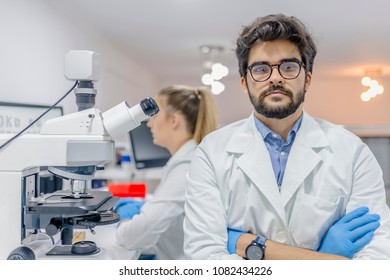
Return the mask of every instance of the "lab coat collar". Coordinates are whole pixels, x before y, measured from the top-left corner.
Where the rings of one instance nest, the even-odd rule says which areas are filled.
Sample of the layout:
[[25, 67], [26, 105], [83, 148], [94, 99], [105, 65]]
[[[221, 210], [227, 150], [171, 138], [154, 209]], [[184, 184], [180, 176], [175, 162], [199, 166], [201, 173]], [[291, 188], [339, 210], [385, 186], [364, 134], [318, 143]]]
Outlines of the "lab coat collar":
[[240, 126], [236, 132], [231, 138], [227, 146], [227, 152], [234, 153], [239, 153], [237, 154], [243, 153], [248, 150], [253, 143], [262, 139], [262, 137], [256, 127], [253, 118], [256, 116], [252, 115], [244, 121], [243, 125]]
[[301, 138], [306, 141], [307, 145], [313, 148], [320, 148], [330, 146], [330, 144], [325, 133], [323, 131], [318, 122], [307, 113], [304, 110], [303, 115], [303, 117], [301, 127], [298, 131], [297, 135], [301, 134]]

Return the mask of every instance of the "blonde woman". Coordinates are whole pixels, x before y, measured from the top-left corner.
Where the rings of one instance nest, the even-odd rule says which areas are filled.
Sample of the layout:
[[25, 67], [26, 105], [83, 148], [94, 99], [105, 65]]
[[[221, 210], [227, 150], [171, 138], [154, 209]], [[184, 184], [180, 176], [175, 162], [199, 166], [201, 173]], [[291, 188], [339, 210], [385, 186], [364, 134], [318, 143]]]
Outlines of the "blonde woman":
[[216, 106], [212, 94], [205, 88], [196, 88], [176, 85], [164, 88], [157, 95], [155, 99], [160, 109], [159, 113], [149, 119], [147, 124], [152, 133], [154, 144], [164, 147], [169, 151], [172, 156], [164, 168], [161, 180], [154, 193], [152, 199], [145, 202], [141, 209], [139, 214], [134, 215], [131, 219], [122, 219], [116, 233], [117, 243], [128, 249], [143, 251], [153, 248], [157, 259], [184, 259], [183, 244], [183, 231], [184, 205], [187, 182], [186, 175], [188, 171], [194, 150], [201, 141], [203, 137], [217, 128]]

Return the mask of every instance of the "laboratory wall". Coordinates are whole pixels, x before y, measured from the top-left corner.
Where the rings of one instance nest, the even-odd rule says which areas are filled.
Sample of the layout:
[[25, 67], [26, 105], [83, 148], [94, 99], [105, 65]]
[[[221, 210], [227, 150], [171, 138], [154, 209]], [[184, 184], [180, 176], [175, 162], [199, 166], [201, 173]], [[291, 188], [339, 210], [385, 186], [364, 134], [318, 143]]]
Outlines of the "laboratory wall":
[[[104, 111], [123, 101], [127, 101], [130, 105], [135, 104], [147, 96], [153, 96], [158, 88], [155, 78], [140, 65], [135, 64], [130, 54], [117, 45], [87, 26], [75, 22], [50, 6], [46, 1], [38, 0], [2, 0], [0, 10], [0, 32], [1, 36], [0, 53], [0, 101], [51, 105], [69, 90], [75, 82], [66, 80], [64, 76], [64, 56], [67, 51], [75, 49], [80, 50], [84, 49], [99, 52], [101, 60], [101, 79], [94, 85], [97, 89], [96, 107]], [[58, 105], [63, 106], [65, 114], [77, 111], [74, 94], [72, 93]]]
[[[366, 102], [362, 101], [360, 97], [362, 92], [368, 89], [361, 84], [362, 76], [340, 76], [330, 77], [319, 74], [318, 76], [314, 73], [312, 85], [307, 94], [305, 107], [308, 112], [314, 116], [325, 119], [334, 123], [349, 126], [375, 127], [382, 126], [390, 126], [390, 81], [389, 76], [383, 76], [381, 81], [384, 88], [384, 93], [373, 98]], [[317, 68], [321, 67], [319, 64]]]

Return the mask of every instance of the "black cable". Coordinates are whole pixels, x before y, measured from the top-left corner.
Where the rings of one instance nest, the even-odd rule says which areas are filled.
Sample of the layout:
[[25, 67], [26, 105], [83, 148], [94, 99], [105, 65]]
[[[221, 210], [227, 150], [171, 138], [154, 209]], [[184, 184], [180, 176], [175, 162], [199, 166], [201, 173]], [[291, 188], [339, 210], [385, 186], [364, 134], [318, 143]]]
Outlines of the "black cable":
[[27, 126], [15, 135], [0, 146], [0, 150], [2, 149], [11, 142], [18, 137], [33, 125], [38, 121], [46, 114], [62, 101], [62, 100], [70, 94], [78, 84], [79, 81], [76, 81], [75, 83], [69, 91], [50, 107], [37, 118]]

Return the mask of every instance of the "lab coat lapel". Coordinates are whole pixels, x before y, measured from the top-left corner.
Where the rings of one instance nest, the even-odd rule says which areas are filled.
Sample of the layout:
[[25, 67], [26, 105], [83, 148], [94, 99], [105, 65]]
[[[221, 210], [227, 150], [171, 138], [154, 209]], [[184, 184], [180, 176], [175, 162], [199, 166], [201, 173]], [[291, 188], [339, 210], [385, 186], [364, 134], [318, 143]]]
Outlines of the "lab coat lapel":
[[249, 117], [242, 127], [237, 132], [228, 146], [228, 152], [232, 152], [240, 154], [237, 162], [239, 167], [253, 183], [264, 195], [268, 199], [282, 219], [285, 220], [285, 215], [283, 206], [281, 202], [280, 195], [273, 169], [269, 153], [263, 140], [254, 123], [253, 117]]
[[316, 121], [307, 114], [304, 113], [300, 129], [299, 129], [289, 155], [281, 189], [281, 198], [285, 206], [297, 190], [307, 177], [320, 162], [321, 158], [317, 152], [321, 148], [329, 145], [326, 136]]

